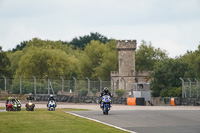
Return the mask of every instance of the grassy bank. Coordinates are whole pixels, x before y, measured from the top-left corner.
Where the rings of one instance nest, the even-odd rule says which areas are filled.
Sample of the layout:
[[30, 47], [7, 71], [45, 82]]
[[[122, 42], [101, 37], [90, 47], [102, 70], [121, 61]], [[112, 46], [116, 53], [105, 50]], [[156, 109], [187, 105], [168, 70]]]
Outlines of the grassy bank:
[[0, 112], [0, 133], [6, 133], [10, 132], [21, 133], [28, 133], [26, 132], [33, 133], [84, 133], [103, 133], [101, 132], [108, 133], [120, 133], [124, 132], [108, 126], [101, 124], [75, 116], [65, 113], [65, 111], [70, 111], [73, 109], [58, 109], [55, 111], [48, 111], [45, 109], [35, 109], [35, 111], [31, 112], [29, 112], [24, 109], [22, 111], [18, 112]]

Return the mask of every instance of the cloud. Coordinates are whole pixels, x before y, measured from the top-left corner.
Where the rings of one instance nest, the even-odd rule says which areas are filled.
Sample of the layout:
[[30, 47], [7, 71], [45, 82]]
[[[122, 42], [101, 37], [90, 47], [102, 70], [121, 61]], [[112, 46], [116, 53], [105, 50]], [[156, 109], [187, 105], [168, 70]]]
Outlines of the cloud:
[[70, 0], [36, 0], [32, 1], [20, 0], [15, 1], [9, 0], [0, 1], [0, 30], [1, 28], [0, 37], [0, 45], [3, 45], [3, 50], [11, 49], [21, 42], [27, 40], [37, 37], [42, 39], [57, 40], [70, 41], [73, 37], [85, 35], [91, 32], [99, 32], [103, 35], [117, 39], [134, 39], [138, 40], [138, 46], [141, 40], [151, 41], [155, 47], [159, 47], [167, 50], [170, 56], [176, 56], [175, 47], [177, 50], [177, 54], [182, 53], [185, 49], [192, 50], [196, 49], [199, 42], [200, 26], [200, 18], [199, 14], [200, 10], [200, 0], [170, 0], [166, 1], [154, 0], [144, 0], [140, 1], [136, 0], [103, 0], [99, 1], [87, 0]]

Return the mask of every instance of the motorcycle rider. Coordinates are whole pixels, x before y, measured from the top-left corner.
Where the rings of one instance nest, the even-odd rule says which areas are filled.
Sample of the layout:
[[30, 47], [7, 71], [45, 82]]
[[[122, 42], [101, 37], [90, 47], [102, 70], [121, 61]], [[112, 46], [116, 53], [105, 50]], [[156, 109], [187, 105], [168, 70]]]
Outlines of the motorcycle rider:
[[21, 104], [20, 100], [16, 97], [15, 96], [15, 101], [16, 103], [21, 105]]
[[34, 100], [34, 98], [32, 94], [33, 93], [29, 93], [27, 97], [27, 101], [29, 100], [33, 101], [31, 100]]
[[34, 98], [32, 94], [33, 93], [29, 93], [27, 97], [27, 102], [25, 106], [27, 107], [29, 99], [30, 100], [32, 100], [30, 101], [34, 100]]
[[111, 91], [110, 93], [107, 87], [104, 87], [103, 91], [101, 92], [100, 97], [104, 96], [105, 95], [110, 95], [108, 96], [112, 97]]
[[[107, 87], [104, 87], [103, 91], [101, 92], [100, 97], [102, 97], [106, 95], [110, 95], [108, 96], [112, 97], [111, 91], [110, 93]], [[101, 109], [103, 105], [101, 104], [102, 102], [102, 98], [100, 102], [100, 105]], [[110, 106], [111, 108], [111, 105]]]
[[50, 101], [53, 100], [55, 102], [55, 106], [56, 108], [56, 103], [55, 99], [52, 94], [51, 94], [49, 98], [48, 99], [47, 108], [48, 106]]
[[10, 101], [12, 101], [12, 98], [9, 96], [6, 102], [6, 109], [8, 105], [9, 100]]

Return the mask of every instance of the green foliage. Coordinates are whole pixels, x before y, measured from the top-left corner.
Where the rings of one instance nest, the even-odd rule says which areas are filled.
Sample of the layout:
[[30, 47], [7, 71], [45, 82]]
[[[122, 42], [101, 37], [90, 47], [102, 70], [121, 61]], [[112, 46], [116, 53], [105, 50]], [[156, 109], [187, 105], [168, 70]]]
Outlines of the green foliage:
[[172, 87], [174, 88], [167, 89], [163, 89], [160, 93], [160, 97], [181, 97], [182, 95], [182, 87]]
[[[151, 86], [151, 90], [153, 90], [152, 95], [152, 96], [157, 97], [161, 95], [164, 96], [164, 95], [169, 96], [171, 95], [168, 95], [168, 92], [171, 88], [176, 87], [176, 88], [181, 86], [180, 77], [185, 77], [186, 74], [191, 77], [195, 77], [195, 71], [185, 63], [182, 62], [174, 59], [170, 59], [159, 62], [154, 66], [154, 69], [152, 75]], [[161, 93], [162, 91], [162, 95]], [[171, 94], [170, 92], [169, 94]], [[178, 96], [178, 93], [177, 94]]]
[[200, 45], [199, 45], [197, 50], [193, 52], [191, 51], [186, 51], [188, 52], [184, 55], [179, 57], [178, 60], [179, 60], [187, 64], [195, 70], [197, 78], [200, 78]]
[[124, 89], [118, 89], [114, 92], [116, 93], [118, 97], [122, 97], [123, 96], [125, 92]]
[[[33, 93], [34, 95], [34, 83], [32, 82], [23, 82], [21, 87], [22, 89], [22, 94], [24, 94]], [[21, 93], [20, 92], [20, 84], [21, 83], [17, 82], [13, 84], [12, 93], [17, 94]]]
[[145, 41], [142, 41], [142, 43], [136, 51], [136, 58], [135, 56], [136, 64], [136, 71], [152, 71], [155, 64], [160, 61], [164, 61], [163, 60], [168, 58], [167, 55], [166, 51], [164, 50], [159, 49], [161, 48], [157, 48], [157, 49], [152, 46], [150, 42], [148, 46]]
[[22, 42], [16, 46], [16, 47], [12, 49], [12, 52], [17, 52], [15, 51], [21, 50], [26, 46], [27, 42], [28, 41], [24, 41]]
[[182, 95], [182, 87], [175, 87], [171, 88], [168, 92], [168, 96], [173, 97], [181, 97]]
[[116, 42], [115, 40], [111, 40], [111, 41], [106, 43], [106, 44], [101, 43], [98, 41], [91, 41], [85, 48], [84, 54], [86, 54], [82, 57], [85, 59], [81, 59], [83, 75], [89, 77], [95, 78], [100, 77], [104, 80], [106, 79], [110, 79], [110, 71], [117, 70], [118, 66], [118, 59], [116, 46]]
[[[111, 40], [106, 43], [107, 39], [103, 36], [97, 33], [91, 33], [91, 35], [89, 36], [91, 42], [87, 45], [85, 51], [78, 49], [74, 50], [72, 45], [64, 45], [62, 41], [58, 41], [42, 40], [34, 37], [31, 41], [21, 43], [14, 52], [9, 51], [7, 54], [11, 62], [11, 69], [10, 71], [13, 76], [17, 78], [20, 76], [23, 76], [23, 78], [32, 78], [33, 75], [37, 77], [43, 78], [47, 75], [52, 78], [56, 78], [60, 76], [70, 79], [73, 77], [83, 78], [81, 77], [100, 77], [103, 79], [110, 79], [110, 71], [117, 70], [117, 55], [116, 44], [115, 40]], [[91, 37], [95, 40], [101, 40], [99, 41], [91, 41]], [[87, 38], [88, 37], [84, 37], [80, 39]]]
[[33, 47], [33, 48], [28, 50], [21, 58], [18, 65], [19, 65], [19, 67], [16, 72], [17, 76], [21, 75], [24, 78], [32, 77], [33, 75], [38, 76], [43, 76], [47, 75], [51, 77], [54, 77], [58, 75], [66, 76], [70, 77], [74, 72], [74, 70], [78, 71], [78, 59], [73, 56], [67, 55], [65, 52], [58, 49], [45, 49]]
[[[22, 90], [22, 94], [24, 94], [33, 93], [34, 95], [34, 82], [27, 81], [23, 81], [21, 86]], [[36, 89], [36, 93], [39, 94], [47, 94], [48, 92], [47, 86], [47, 82], [42, 82], [44, 83], [37, 83]], [[15, 81], [13, 84], [13, 86], [11, 92], [15, 94], [19, 94], [20, 92], [20, 85], [19, 81]], [[58, 90], [61, 90], [61, 86], [57, 83], [56, 82], [52, 82], [51, 84], [53, 88], [54, 93], [57, 94]], [[50, 91], [52, 91], [51, 89]]]
[[94, 95], [96, 96], [96, 94], [98, 91], [98, 89], [96, 88], [92, 88], [91, 90]]
[[111, 41], [106, 43], [105, 47], [105, 51], [102, 55], [101, 63], [96, 67], [92, 70], [94, 70], [94, 72], [92, 76], [93, 77], [102, 77], [103, 80], [110, 80], [110, 72], [113, 71], [117, 71], [118, 69], [118, 52], [116, 48], [116, 42], [115, 40], [111, 40]]
[[82, 96], [87, 96], [88, 92], [88, 89], [86, 88], [82, 88], [84, 89], [80, 89], [78, 92], [79, 95]]
[[5, 75], [9, 75], [9, 71], [10, 63], [9, 58], [8, 58], [6, 53], [2, 51], [2, 47], [0, 45], [0, 76]]
[[17, 68], [19, 67], [18, 64], [23, 54], [23, 52], [21, 51], [18, 51], [14, 52], [8, 52], [7, 55], [11, 63], [10, 70], [11, 75], [15, 75], [16, 73]]
[[70, 42], [68, 43], [74, 45], [75, 48], [79, 48], [84, 49], [86, 45], [92, 41], [93, 40], [94, 40], [98, 41], [102, 43], [106, 43], [108, 41], [107, 37], [100, 34], [96, 32], [97, 33], [92, 33], [91, 31], [90, 35], [86, 35], [82, 37], [80, 36], [81, 37], [76, 37]]

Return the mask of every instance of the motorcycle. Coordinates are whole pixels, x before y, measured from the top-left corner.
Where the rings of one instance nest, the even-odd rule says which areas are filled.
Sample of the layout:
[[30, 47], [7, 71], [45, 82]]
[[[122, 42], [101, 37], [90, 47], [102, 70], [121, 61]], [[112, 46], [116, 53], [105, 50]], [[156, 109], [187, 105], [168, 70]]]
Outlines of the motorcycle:
[[15, 101], [13, 105], [13, 111], [17, 111], [17, 102]]
[[26, 110], [29, 111], [34, 111], [35, 104], [30, 100], [26, 103], [25, 107], [26, 105]]
[[52, 99], [48, 104], [48, 111], [55, 111], [56, 104], [55, 103]]
[[17, 111], [21, 111], [21, 105], [20, 101], [17, 101]]
[[6, 112], [7, 111], [13, 111], [13, 102], [11, 101], [10, 100], [7, 104]]
[[111, 101], [111, 99], [109, 95], [106, 95], [102, 97], [101, 107], [103, 111], [103, 115], [104, 114], [108, 115], [108, 113], [110, 109], [111, 105], [110, 107]]

